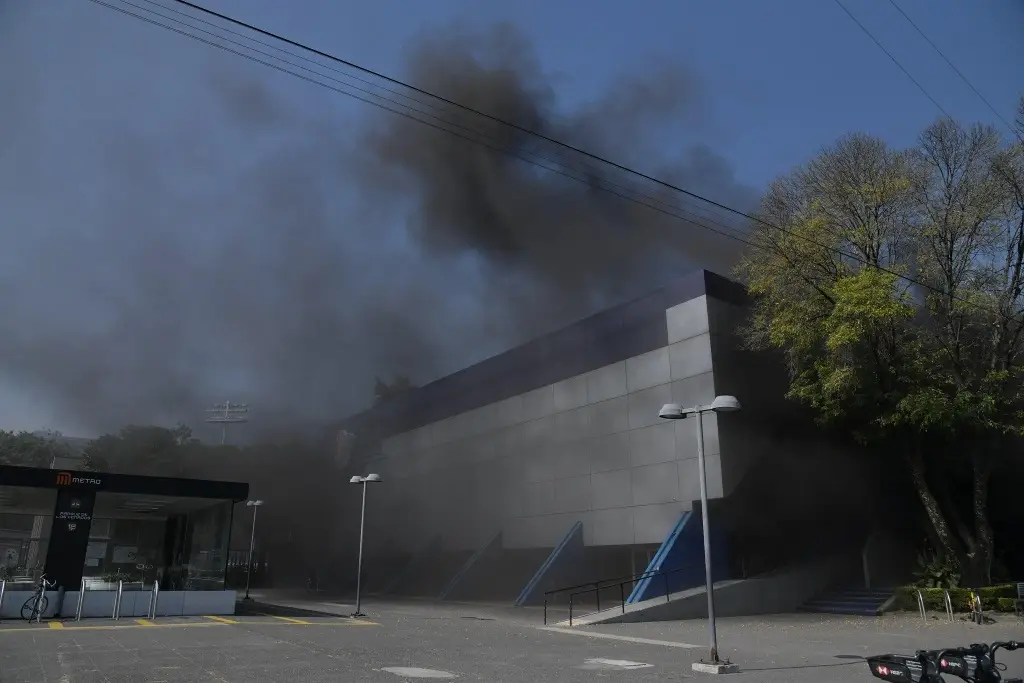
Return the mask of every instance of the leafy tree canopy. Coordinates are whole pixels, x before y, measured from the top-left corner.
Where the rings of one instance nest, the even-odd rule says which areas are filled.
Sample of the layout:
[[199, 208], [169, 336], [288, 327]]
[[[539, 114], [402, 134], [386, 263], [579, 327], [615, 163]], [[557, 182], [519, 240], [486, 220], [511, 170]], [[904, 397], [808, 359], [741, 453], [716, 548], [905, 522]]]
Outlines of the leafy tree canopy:
[[[863, 134], [845, 136], [799, 169], [773, 182], [764, 197], [750, 250], [738, 269], [757, 302], [745, 337], [752, 348], [782, 350], [788, 361], [791, 377], [789, 397], [813, 407], [820, 421], [844, 426], [863, 443], [902, 452], [943, 551], [959, 561], [969, 582], [986, 577], [992, 554], [992, 535], [987, 516], [987, 490], [994, 465], [1024, 428], [1024, 141], [1002, 137], [996, 129], [985, 125], [964, 126], [943, 118], [925, 129], [913, 149], [895, 151], [879, 139]], [[970, 502], [956, 500], [934, 484], [951, 471], [971, 472]], [[970, 520], [962, 519], [962, 510], [971, 510]]]

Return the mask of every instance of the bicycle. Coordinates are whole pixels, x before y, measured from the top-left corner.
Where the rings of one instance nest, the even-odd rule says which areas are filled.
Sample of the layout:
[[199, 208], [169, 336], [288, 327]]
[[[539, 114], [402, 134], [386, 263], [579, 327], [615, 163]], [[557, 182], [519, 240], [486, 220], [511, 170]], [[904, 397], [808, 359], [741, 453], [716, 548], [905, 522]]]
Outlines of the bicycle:
[[28, 621], [39, 618], [45, 613], [48, 605], [48, 600], [45, 593], [47, 588], [52, 588], [56, 586], [56, 582], [47, 582], [45, 573], [40, 576], [39, 587], [26, 601], [21, 608], [21, 614], [22, 618]]
[[870, 656], [866, 658], [873, 676], [883, 680], [904, 683], [943, 683], [942, 674], [952, 675], [970, 683], [1024, 683], [1021, 678], [1003, 679], [995, 657], [996, 651], [1000, 649], [1011, 651], [1018, 649], [1022, 645], [1014, 640], [987, 644], [973, 644], [969, 646], [928, 651], [920, 649], [914, 656], [893, 654]]

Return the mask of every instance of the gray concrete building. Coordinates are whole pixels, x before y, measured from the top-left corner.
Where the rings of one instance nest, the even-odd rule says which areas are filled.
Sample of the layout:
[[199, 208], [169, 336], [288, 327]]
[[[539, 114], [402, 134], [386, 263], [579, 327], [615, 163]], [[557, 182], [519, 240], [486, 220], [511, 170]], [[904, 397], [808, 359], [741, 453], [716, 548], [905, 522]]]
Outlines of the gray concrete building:
[[[815, 431], [806, 417], [784, 399], [786, 376], [781, 361], [742, 350], [736, 333], [747, 317], [745, 291], [738, 283], [702, 270], [649, 295], [614, 308], [395, 398], [345, 422], [361, 443], [352, 471], [379, 473], [385, 482], [371, 490], [366, 532], [369, 554], [386, 560], [393, 573], [415, 573], [412, 564], [441, 575], [466, 572], [488, 552], [498, 555], [489, 572], [513, 573], [507, 590], [516, 589], [575, 532], [583, 548], [569, 571], [548, 576], [536, 589], [562, 581], [593, 580], [701, 560], [700, 571], [681, 583], [698, 584], [703, 571], [699, 538], [689, 523], [687, 547], [675, 539], [700, 503], [695, 420], [665, 421], [657, 414], [664, 403], [707, 404], [720, 394], [737, 395], [744, 407], [740, 413], [705, 415], [703, 425], [712, 520], [725, 574], [744, 574], [751, 565], [785, 562], [790, 558], [767, 559], [773, 529], [781, 534], [787, 519], [765, 520], [771, 507], [820, 508], [821, 519], [829, 518], [829, 507], [843, 508], [841, 492], [856, 488], [852, 481], [824, 489], [812, 463], [793, 463], [794, 453], [820, 462], [826, 450], [835, 459], [841, 450]], [[789, 471], [782, 489], [768, 472]], [[423, 555], [449, 556], [449, 561], [430, 565]], [[428, 594], [439, 586], [420, 583], [417, 590]], [[769, 460], [790, 465], [763, 469]], [[762, 543], [742, 541], [760, 535]], [[517, 555], [523, 567], [512, 570]]]

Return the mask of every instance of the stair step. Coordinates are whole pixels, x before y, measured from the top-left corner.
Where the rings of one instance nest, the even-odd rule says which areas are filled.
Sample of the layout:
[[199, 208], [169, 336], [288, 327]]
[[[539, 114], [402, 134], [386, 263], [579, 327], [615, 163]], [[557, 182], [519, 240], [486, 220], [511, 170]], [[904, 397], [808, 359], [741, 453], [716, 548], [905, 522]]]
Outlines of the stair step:
[[833, 605], [806, 605], [799, 610], [803, 612], [820, 613], [840, 614], [851, 615], [877, 616], [878, 612], [877, 608], [869, 608], [853, 606]]
[[808, 612], [873, 616], [879, 614], [881, 606], [891, 598], [893, 591], [885, 589], [836, 589], [820, 594], [807, 602], [801, 607], [799, 611]]
[[826, 594], [815, 598], [811, 601], [820, 601], [818, 600], [849, 602], [869, 604], [881, 603], [886, 601], [889, 596], [854, 596], [843, 594]]

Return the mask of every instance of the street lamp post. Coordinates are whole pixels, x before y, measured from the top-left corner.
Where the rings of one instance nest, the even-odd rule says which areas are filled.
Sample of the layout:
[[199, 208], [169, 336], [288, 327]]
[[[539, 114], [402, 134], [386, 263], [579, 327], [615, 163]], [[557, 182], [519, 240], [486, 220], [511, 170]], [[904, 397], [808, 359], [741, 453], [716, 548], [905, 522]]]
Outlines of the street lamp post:
[[379, 475], [371, 473], [364, 477], [354, 476], [350, 479], [350, 484], [358, 484], [362, 486], [362, 499], [360, 521], [359, 548], [358, 555], [357, 580], [357, 585], [355, 611], [351, 616], [355, 618], [366, 616], [361, 611], [361, 584], [364, 534], [365, 524], [366, 498], [366, 485], [370, 483], [378, 483], [382, 481]]
[[659, 412], [659, 417], [673, 420], [684, 419], [691, 415], [696, 415], [697, 450], [701, 503], [702, 523], [710, 648], [709, 662], [694, 663], [694, 669], [700, 671], [712, 670], [716, 673], [726, 673], [738, 670], [735, 666], [727, 662], [723, 663], [719, 658], [718, 650], [713, 583], [713, 567], [712, 562], [705, 455], [704, 451], [703, 414], [709, 412], [721, 413], [740, 411], [741, 405], [737, 397], [725, 395], [716, 397], [711, 404], [684, 408], [678, 404], [665, 404]]
[[252, 508], [253, 512], [250, 545], [248, 555], [246, 579], [246, 589], [243, 601], [251, 601], [250, 592], [252, 567], [255, 537], [256, 519], [257, 508], [263, 505], [265, 501], [259, 500], [246, 500], [246, 506]]

